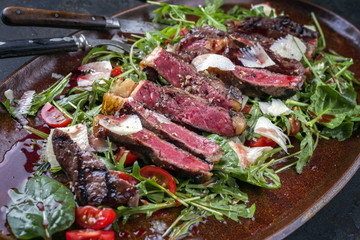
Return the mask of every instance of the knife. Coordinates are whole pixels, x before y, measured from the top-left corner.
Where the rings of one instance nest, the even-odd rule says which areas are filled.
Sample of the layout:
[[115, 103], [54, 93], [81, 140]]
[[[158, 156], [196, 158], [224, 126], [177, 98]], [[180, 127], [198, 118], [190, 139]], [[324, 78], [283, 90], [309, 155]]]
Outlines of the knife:
[[12, 40], [8, 42], [4, 42], [0, 41], [0, 58], [4, 58], [35, 55], [42, 54], [47, 54], [67, 51], [67, 52], [80, 50], [87, 50], [96, 46], [103, 45], [109, 45], [114, 46], [129, 53], [131, 49], [131, 45], [118, 41], [114, 40], [100, 39], [96, 39], [88, 38], [81, 34], [79, 37], [74, 36], [70, 37], [56, 38], [45, 38], [22, 40]]
[[113, 18], [88, 14], [83, 14], [68, 12], [55, 11], [39, 9], [19, 7], [8, 7], [3, 9], [1, 17], [4, 24], [10, 25], [27, 26], [57, 27], [62, 28], [84, 29], [91, 30], [114, 29], [118, 29], [122, 32], [127, 33], [136, 33], [143, 34], [148, 31], [160, 31], [168, 26], [139, 20], [133, 20]]

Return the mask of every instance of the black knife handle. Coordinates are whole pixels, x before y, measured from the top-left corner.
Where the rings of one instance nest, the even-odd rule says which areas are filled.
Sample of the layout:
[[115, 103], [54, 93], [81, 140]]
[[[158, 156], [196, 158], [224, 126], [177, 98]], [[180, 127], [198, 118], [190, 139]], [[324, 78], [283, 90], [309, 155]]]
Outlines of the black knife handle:
[[47, 54], [59, 52], [70, 51], [75, 51], [81, 48], [76, 38], [70, 37], [66, 37], [62, 38], [46, 38], [22, 40], [13, 40], [6, 42], [0, 40], [0, 58], [5, 58], [22, 56], [26, 56], [43, 54]]
[[53, 27], [67, 28], [80, 29], [90, 29], [88, 30], [111, 28], [120, 28], [119, 23], [115, 20], [102, 16], [98, 16], [87, 14], [72, 13], [68, 12], [54, 11], [39, 9], [28, 8], [20, 7], [8, 7], [3, 9], [1, 18], [4, 23], [8, 25], [32, 26]]

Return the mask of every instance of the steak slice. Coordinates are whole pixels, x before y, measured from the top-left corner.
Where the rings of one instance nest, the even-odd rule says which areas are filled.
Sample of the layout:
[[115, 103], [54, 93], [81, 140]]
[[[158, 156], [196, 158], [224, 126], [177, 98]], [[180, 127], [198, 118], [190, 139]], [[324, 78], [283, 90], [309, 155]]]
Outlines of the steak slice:
[[248, 68], [240, 66], [236, 66], [234, 71], [218, 71], [217, 69], [213, 69], [216, 74], [221, 75], [222, 80], [230, 84], [232, 84], [240, 89], [245, 95], [252, 97], [261, 97], [272, 96], [276, 98], [287, 98], [295, 94], [301, 87], [305, 79], [305, 76], [290, 76], [271, 72], [267, 70], [263, 69]]
[[[128, 114], [137, 114], [139, 117], [143, 126], [158, 135], [162, 138], [187, 151], [194, 155], [211, 163], [215, 163], [219, 162], [223, 154], [222, 150], [218, 144], [212, 142], [206, 138], [171, 121], [169, 119], [162, 115], [138, 105], [133, 99], [123, 99], [110, 93], [106, 93], [104, 97], [106, 103], [113, 101], [114, 102], [121, 102], [116, 105], [121, 105], [123, 109], [117, 111], [125, 112]], [[107, 107], [104, 107], [102, 112], [107, 115], [116, 115], [117, 113], [112, 111], [108, 112]]]
[[154, 69], [173, 86], [180, 88], [190, 93], [209, 100], [213, 104], [222, 107], [226, 109], [240, 111], [241, 107], [241, 92], [232, 86], [227, 88], [220, 79], [207, 77], [197, 72], [195, 68], [190, 64], [186, 62], [178, 56], [168, 52], [161, 47], [156, 47], [154, 51], [144, 58], [140, 64], [142, 67], [146, 66]]
[[257, 17], [250, 17], [246, 18], [241, 21], [231, 21], [226, 24], [230, 32], [241, 32], [249, 35], [255, 33], [259, 34], [268, 38], [278, 39], [279, 38], [284, 37], [288, 34], [290, 34], [304, 40], [304, 41], [309, 42], [319, 37], [319, 32], [311, 30], [307, 28], [303, 25], [290, 19], [288, 16], [279, 16], [275, 18]]
[[72, 140], [68, 134], [58, 129], [55, 128], [52, 139], [53, 147], [55, 155], [62, 169], [74, 184], [75, 193], [81, 205], [91, 205], [95, 206], [104, 205], [115, 207], [120, 205], [137, 206], [139, 199], [139, 194], [137, 189], [124, 180], [120, 179], [116, 176], [112, 176], [102, 161], [97, 158], [93, 153], [85, 150], [81, 150], [77, 144]]
[[154, 163], [160, 167], [171, 170], [179, 171], [188, 175], [194, 176], [201, 181], [207, 181], [213, 174], [209, 172], [212, 170], [212, 165], [207, 163], [187, 152], [166, 141], [161, 139], [154, 133], [144, 128], [138, 132], [126, 135], [122, 135], [113, 131], [112, 132], [113, 127], [120, 125], [124, 118], [130, 115], [124, 115], [119, 118], [112, 116], [97, 115], [93, 120], [94, 136], [103, 138], [108, 137], [113, 141], [121, 144], [139, 155], [148, 156]]
[[270, 49], [275, 40], [263, 36], [258, 33], [254, 36], [247, 33], [242, 33], [234, 32], [230, 35], [220, 34], [221, 31], [213, 27], [207, 26], [205, 27], [200, 27], [192, 29], [185, 37], [180, 40], [177, 50], [178, 54], [187, 60], [190, 61], [197, 56], [207, 53], [219, 54], [228, 58], [236, 65], [242, 65], [241, 58], [245, 58], [240, 48], [250, 47], [259, 43], [263, 47], [266, 53], [273, 61], [275, 65], [264, 68], [272, 72], [288, 75], [303, 75], [305, 71], [300, 61], [284, 58], [272, 52]]
[[140, 105], [147, 109], [160, 113], [172, 120], [207, 132], [214, 133], [224, 136], [233, 136], [241, 134], [246, 129], [246, 121], [242, 113], [229, 110], [216, 106], [210, 105], [206, 100], [188, 93], [183, 90], [169, 86], [162, 87], [150, 81], [141, 81], [130, 96]]

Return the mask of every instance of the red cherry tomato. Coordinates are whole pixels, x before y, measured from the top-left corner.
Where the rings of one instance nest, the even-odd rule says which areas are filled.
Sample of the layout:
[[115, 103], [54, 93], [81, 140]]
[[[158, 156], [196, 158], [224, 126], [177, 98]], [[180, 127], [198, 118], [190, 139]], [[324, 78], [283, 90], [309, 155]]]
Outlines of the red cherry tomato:
[[70, 124], [72, 120], [71, 119], [64, 116], [62, 112], [61, 112], [51, 104], [50, 103], [46, 103], [41, 110], [40, 115], [44, 122], [50, 126], [53, 127], [65, 127], [69, 124]]
[[278, 144], [277, 143], [271, 139], [265, 137], [261, 137], [259, 138], [254, 138], [249, 141], [248, 141], [244, 144], [249, 147], [263, 147], [267, 146], [274, 147]]
[[242, 108], [241, 112], [246, 114], [250, 114], [250, 113], [252, 106], [253, 105], [245, 105], [243, 109]]
[[180, 32], [179, 35], [181, 36], [185, 36], [188, 32], [187, 28], [185, 27], [183, 27]]
[[110, 208], [106, 208], [100, 209], [96, 207], [90, 206], [85, 206], [83, 207], [77, 207], [75, 211], [75, 220], [78, 225], [82, 228], [86, 228], [98, 230], [106, 227], [113, 223], [116, 217], [114, 210]]
[[170, 192], [175, 193], [176, 193], [176, 184], [174, 178], [165, 170], [161, 168], [154, 166], [146, 166], [140, 169], [140, 175], [145, 178], [152, 179], [154, 179], [157, 183], [163, 187], [168, 189]]
[[115, 77], [123, 73], [123, 72], [121, 67], [116, 67], [111, 70], [111, 74]]
[[290, 122], [290, 135], [296, 135], [299, 131], [300, 133], [301, 127], [301, 123], [300, 121], [295, 119], [294, 117], [291, 117], [289, 118]]
[[130, 175], [126, 173], [119, 171], [114, 171], [110, 170], [111, 175], [115, 175], [120, 179], [124, 180], [130, 183], [130, 184], [135, 186], [135, 185], [139, 183], [139, 181]]
[[137, 155], [136, 155], [132, 153], [128, 150], [127, 150], [123, 147], [119, 147], [115, 155], [115, 159], [118, 163], [120, 160], [127, 151], [127, 153], [126, 158], [124, 164], [124, 165], [128, 165], [132, 164], [138, 159]]
[[114, 231], [96, 230], [88, 229], [84, 229], [86, 230], [75, 230], [67, 231], [66, 234], [66, 240], [114, 240], [115, 238], [115, 236]]

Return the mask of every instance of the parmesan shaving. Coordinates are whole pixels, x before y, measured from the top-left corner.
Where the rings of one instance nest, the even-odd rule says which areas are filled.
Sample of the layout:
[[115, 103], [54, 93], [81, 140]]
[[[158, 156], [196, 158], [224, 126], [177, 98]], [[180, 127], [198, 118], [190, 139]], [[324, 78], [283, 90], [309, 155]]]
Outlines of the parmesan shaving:
[[100, 119], [99, 121], [100, 125], [112, 132], [117, 134], [120, 135], [127, 135], [138, 132], [142, 130], [142, 125], [140, 120], [138, 116], [136, 115], [129, 115], [124, 119], [120, 121], [109, 121], [104, 119]]
[[258, 68], [263, 68], [271, 66], [276, 64], [272, 61], [272, 60], [267, 54], [263, 48], [258, 42], [257, 44], [253, 46], [250, 48], [239, 48], [242, 53], [242, 58], [239, 58], [243, 65], [243, 66], [247, 67]]
[[254, 147], [252, 148], [244, 146], [240, 141], [236, 141], [230, 140], [228, 142], [232, 149], [234, 150], [238, 157], [239, 161], [239, 166], [246, 168], [251, 164], [256, 164], [258, 158], [268, 151], [269, 151], [273, 148], [271, 147]]
[[289, 34], [284, 38], [280, 38], [275, 41], [270, 48], [270, 50], [284, 58], [294, 59], [300, 61], [302, 58], [302, 53], [305, 53], [307, 48], [305, 44], [298, 38]]
[[13, 90], [11, 89], [9, 89], [5, 91], [4, 94], [5, 97], [10, 100], [10, 103], [12, 103], [14, 99], [14, 97]]
[[235, 70], [235, 66], [227, 57], [217, 54], [204, 54], [198, 56], [192, 60], [192, 66], [193, 64], [198, 72], [206, 70], [209, 68], [217, 68], [224, 71], [230, 71]]
[[292, 112], [280, 99], [272, 99], [272, 102], [259, 102], [259, 106], [261, 110], [264, 114], [268, 114], [274, 116], [279, 116], [284, 114], [288, 114]]
[[260, 117], [257, 122], [254, 129], [254, 132], [263, 136], [271, 139], [274, 141], [282, 148], [288, 153], [287, 151], [286, 142], [290, 142], [288, 136], [283, 133], [282, 129], [273, 124], [268, 118], [264, 117]]

